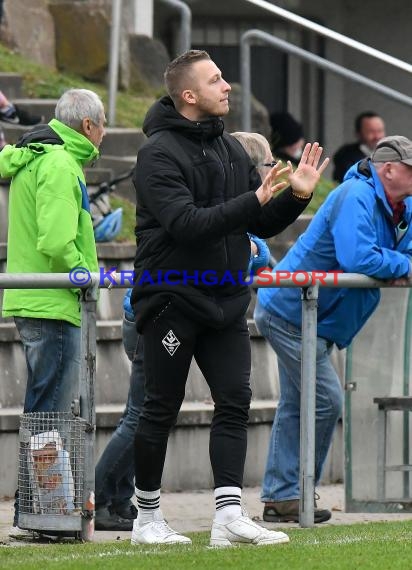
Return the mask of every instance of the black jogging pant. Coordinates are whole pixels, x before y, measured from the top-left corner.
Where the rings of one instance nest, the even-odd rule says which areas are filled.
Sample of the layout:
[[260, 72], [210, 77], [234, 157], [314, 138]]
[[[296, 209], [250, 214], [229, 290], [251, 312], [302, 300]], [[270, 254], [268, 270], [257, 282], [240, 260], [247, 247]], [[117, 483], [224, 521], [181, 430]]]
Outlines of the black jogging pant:
[[[136, 488], [149, 492], [160, 489], [169, 433], [174, 425], [185, 394], [185, 387], [192, 358], [194, 357], [209, 386], [215, 406], [210, 433], [209, 451], [215, 487], [226, 486], [242, 487], [244, 466], [247, 446], [247, 431], [248, 413], [251, 399], [250, 378], [251, 357], [250, 352], [250, 342], [246, 318], [242, 316], [220, 331], [189, 319], [170, 302], [157, 314], [146, 322], [143, 330], [144, 340], [145, 398], [135, 438], [135, 454]], [[198, 454], [205, 453], [200, 448]]]

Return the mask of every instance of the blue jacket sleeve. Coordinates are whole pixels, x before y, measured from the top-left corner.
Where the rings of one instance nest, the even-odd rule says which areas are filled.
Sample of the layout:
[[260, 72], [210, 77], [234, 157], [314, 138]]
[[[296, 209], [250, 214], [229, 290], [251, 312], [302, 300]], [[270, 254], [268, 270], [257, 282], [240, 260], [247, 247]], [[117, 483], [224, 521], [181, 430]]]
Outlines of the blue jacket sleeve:
[[[330, 221], [332, 234], [334, 239], [337, 260], [344, 271], [363, 274], [380, 279], [389, 279], [407, 276], [410, 269], [409, 256], [391, 248], [387, 233], [376, 228], [384, 228], [385, 222], [383, 212], [379, 211], [375, 197], [371, 200], [370, 194], [366, 188], [364, 193], [356, 192], [348, 192], [344, 199], [340, 203], [338, 211], [332, 213]], [[379, 216], [381, 217], [380, 223], [376, 223]]]
[[131, 300], [132, 288], [128, 288], [124, 296], [123, 303], [123, 307], [126, 319], [132, 322], [135, 320], [135, 315], [131, 304]]
[[250, 240], [256, 244], [258, 252], [255, 256], [251, 254], [248, 269], [248, 273], [255, 273], [259, 268], [266, 267], [269, 265], [271, 254], [268, 246], [265, 240], [259, 238], [252, 234], [248, 234]]

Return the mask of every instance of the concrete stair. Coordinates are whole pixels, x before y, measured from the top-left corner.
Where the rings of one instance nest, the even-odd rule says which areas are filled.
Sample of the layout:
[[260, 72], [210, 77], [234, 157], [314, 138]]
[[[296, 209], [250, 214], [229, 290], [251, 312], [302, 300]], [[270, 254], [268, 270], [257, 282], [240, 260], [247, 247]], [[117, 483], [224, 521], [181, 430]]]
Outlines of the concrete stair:
[[[135, 128], [108, 127], [100, 149], [101, 158], [98, 163], [100, 168], [111, 170], [109, 178], [122, 174], [132, 168], [136, 161], [137, 152], [146, 138], [141, 129]], [[17, 73], [0, 73], [0, 87], [12, 102], [31, 114], [43, 116], [46, 123], [53, 118], [57, 99], [37, 99], [24, 97], [22, 93], [22, 77]], [[5, 135], [6, 141], [14, 145], [24, 132], [31, 129], [31, 126], [12, 125], [1, 121], [0, 126]], [[134, 201], [134, 192], [127, 183], [119, 183], [118, 193]]]
[[0, 72], [0, 83], [1, 89], [9, 99], [13, 101], [15, 99], [21, 97], [22, 93], [22, 77], [19, 73], [5, 72]]
[[54, 117], [54, 113], [57, 102], [57, 99], [40, 99], [18, 98], [11, 99], [15, 105], [29, 113], [33, 115], [43, 116], [43, 122], [47, 123]]

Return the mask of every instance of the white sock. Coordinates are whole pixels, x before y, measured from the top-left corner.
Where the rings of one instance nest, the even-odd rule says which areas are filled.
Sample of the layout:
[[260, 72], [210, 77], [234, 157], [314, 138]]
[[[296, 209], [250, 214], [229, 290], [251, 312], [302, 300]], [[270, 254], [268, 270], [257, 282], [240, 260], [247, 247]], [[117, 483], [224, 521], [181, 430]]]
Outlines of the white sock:
[[160, 489], [155, 491], [143, 491], [136, 488], [136, 494], [138, 513], [138, 518], [139, 526], [142, 526], [155, 520], [156, 516], [160, 513]]
[[229, 486], [217, 487], [214, 492], [216, 505], [215, 521], [222, 524], [227, 524], [242, 515], [241, 504], [241, 488]]

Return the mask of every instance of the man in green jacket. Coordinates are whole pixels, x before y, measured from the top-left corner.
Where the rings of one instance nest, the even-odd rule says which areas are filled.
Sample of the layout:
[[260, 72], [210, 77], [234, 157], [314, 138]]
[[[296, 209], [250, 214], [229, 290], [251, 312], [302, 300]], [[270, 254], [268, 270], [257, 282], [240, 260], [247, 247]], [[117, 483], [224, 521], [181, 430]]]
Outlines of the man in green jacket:
[[[87, 164], [99, 156], [98, 148], [105, 133], [105, 116], [103, 104], [94, 92], [83, 89], [72, 89], [65, 92], [57, 103], [54, 119], [47, 125], [40, 125], [24, 135], [16, 145], [7, 145], [0, 154], [0, 176], [10, 179], [7, 273], [68, 273], [75, 268], [82, 268], [93, 273], [98, 270], [96, 249], [83, 168]], [[80, 329], [81, 317], [78, 288], [68, 289], [9, 289], [4, 292], [3, 317], [14, 317], [24, 348], [28, 374], [24, 408], [24, 412], [41, 412], [70, 411], [73, 399], [78, 397], [80, 362]]]
[[[16, 145], [6, 145], [0, 154], [0, 176], [10, 179], [7, 273], [68, 273], [77, 267], [93, 273], [98, 270], [97, 255], [83, 167], [99, 156], [98, 148], [105, 133], [105, 114], [102, 101], [92, 90], [72, 89], [65, 92], [57, 103], [54, 119], [47, 125], [40, 125], [22, 136]], [[3, 317], [14, 317], [24, 348], [28, 375], [23, 412], [70, 412], [72, 401], [79, 397], [80, 359], [80, 335], [81, 313], [78, 288], [68, 289], [7, 289], [3, 301]], [[18, 498], [16, 493], [15, 512], [13, 526], [18, 527]]]

